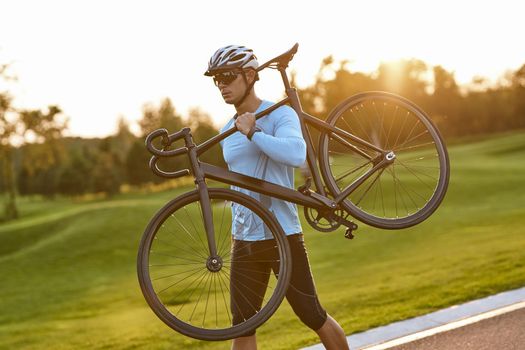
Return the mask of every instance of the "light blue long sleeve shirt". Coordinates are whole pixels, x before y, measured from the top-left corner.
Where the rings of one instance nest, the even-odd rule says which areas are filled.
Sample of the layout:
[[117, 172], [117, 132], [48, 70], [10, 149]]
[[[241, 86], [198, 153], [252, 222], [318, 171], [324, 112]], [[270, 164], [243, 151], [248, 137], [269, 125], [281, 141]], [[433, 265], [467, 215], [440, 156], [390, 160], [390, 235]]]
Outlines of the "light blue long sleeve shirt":
[[[257, 120], [256, 125], [263, 131], [254, 133], [251, 142], [243, 133], [237, 132], [221, 141], [223, 156], [231, 171], [254, 177], [293, 189], [294, 185], [294, 168], [304, 164], [306, 157], [306, 148], [297, 114], [290, 106], [282, 106], [271, 113]], [[232, 234], [234, 239], [251, 241], [271, 239], [272, 235], [267, 230], [259, 218], [246, 208], [233, 203], [232, 208]], [[265, 207], [274, 213], [283, 229], [287, 235], [301, 232], [302, 230], [295, 204], [247, 190], [233, 185], [231, 188], [249, 195], [257, 200]], [[271, 106], [273, 102], [263, 101], [255, 113], [258, 113]], [[219, 132], [224, 132], [235, 126], [233, 117]]]

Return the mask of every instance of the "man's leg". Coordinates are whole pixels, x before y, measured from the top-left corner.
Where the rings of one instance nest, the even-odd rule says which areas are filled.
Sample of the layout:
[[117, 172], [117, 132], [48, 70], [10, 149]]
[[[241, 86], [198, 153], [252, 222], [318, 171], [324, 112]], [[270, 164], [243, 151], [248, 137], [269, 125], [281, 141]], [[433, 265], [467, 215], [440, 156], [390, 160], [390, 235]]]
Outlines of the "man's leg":
[[292, 255], [292, 274], [289, 288], [286, 296], [288, 301], [297, 315], [302, 321], [306, 325], [317, 333], [326, 349], [330, 350], [334, 349], [341, 350], [349, 349], [344, 331], [340, 326], [333, 318], [329, 316], [321, 305], [318, 299], [308, 259], [308, 256], [302, 235], [290, 235], [288, 238]]
[[328, 315], [327, 319], [321, 328], [316, 331], [320, 338], [323, 344], [327, 350], [333, 350], [331, 349], [339, 350], [350, 349], [344, 332], [342, 328], [332, 317]]
[[[320, 338], [323, 344], [327, 350], [344, 350], [349, 348], [344, 331], [341, 327], [332, 317], [328, 315], [327, 319], [321, 328], [316, 331]], [[256, 335], [251, 336], [238, 338], [233, 340], [232, 346], [232, 350], [257, 350]]]
[[[243, 322], [253, 316], [260, 310], [266, 290], [271, 271], [271, 267], [266, 263], [260, 262], [270, 259], [273, 249], [274, 243], [265, 241], [258, 242], [240, 241], [234, 241], [230, 278], [231, 303], [233, 323], [235, 325]], [[257, 350], [255, 330], [233, 340], [232, 345], [232, 350]]]
[[257, 350], [256, 336], [254, 333], [254, 335], [233, 339], [232, 346], [231, 350]]

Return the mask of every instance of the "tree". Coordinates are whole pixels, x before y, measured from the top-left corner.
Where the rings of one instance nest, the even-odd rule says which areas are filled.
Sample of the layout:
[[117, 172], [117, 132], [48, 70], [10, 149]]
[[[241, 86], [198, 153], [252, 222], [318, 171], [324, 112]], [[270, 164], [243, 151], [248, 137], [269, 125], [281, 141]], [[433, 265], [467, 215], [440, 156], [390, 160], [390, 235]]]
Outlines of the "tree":
[[93, 188], [94, 192], [102, 192], [110, 196], [111, 196], [120, 192], [120, 187], [123, 182], [122, 164], [118, 156], [111, 149], [110, 138], [106, 138], [100, 143], [96, 161], [92, 172], [93, 182]]
[[525, 63], [513, 74], [512, 81], [512, 85], [514, 97], [515, 104], [514, 116], [514, 120], [513, 125], [516, 127], [525, 127]]
[[[214, 127], [214, 126], [209, 115], [198, 108], [191, 108], [188, 114], [188, 123], [192, 131], [193, 140], [197, 145], [209, 139], [218, 134], [218, 129]], [[222, 154], [222, 148], [217, 145], [202, 154], [199, 158], [201, 161], [219, 166], [226, 166]], [[186, 161], [182, 164], [188, 164]]]
[[132, 145], [135, 141], [136, 137], [130, 130], [129, 124], [127, 120], [122, 116], [120, 116], [117, 123], [117, 132], [111, 139], [111, 147], [113, 152], [118, 156], [119, 160], [122, 164], [125, 163], [127, 155]]
[[54, 197], [58, 190], [59, 175], [61, 171], [60, 168], [66, 156], [64, 147], [61, 147], [62, 134], [67, 127], [68, 119], [63, 116], [61, 109], [57, 106], [52, 105], [43, 110], [36, 109], [32, 110], [22, 110], [18, 111], [18, 128], [23, 145], [35, 146], [31, 148], [38, 150], [38, 153], [32, 153], [30, 157], [28, 151], [24, 156], [23, 165], [32, 172], [40, 175], [42, 181], [42, 185], [39, 189], [38, 193], [50, 198]]
[[171, 133], [175, 132], [182, 128], [183, 125], [181, 116], [177, 114], [174, 106], [169, 98], [165, 98], [157, 109], [153, 104], [145, 104], [143, 108], [143, 116], [139, 123], [142, 134], [144, 137], [151, 132], [159, 128], [166, 128]]
[[[0, 153], [2, 160], [2, 170], [3, 184], [6, 194], [6, 199], [4, 205], [4, 211], [3, 215], [6, 220], [13, 219], [18, 217], [18, 211], [16, 205], [16, 200], [15, 179], [13, 165], [13, 147], [11, 143], [11, 138], [16, 132], [16, 125], [11, 114], [13, 110], [11, 106], [12, 98], [7, 91], [0, 92]], [[12, 79], [7, 73], [8, 66], [4, 64], [5, 65], [0, 65], [0, 79], [7, 81]]]
[[[144, 144], [144, 138], [151, 132], [159, 128], [166, 128], [170, 134], [180, 130], [183, 126], [183, 122], [182, 118], [176, 111], [174, 106], [169, 98], [164, 98], [158, 107], [152, 104], [148, 104], [144, 105], [142, 118], [139, 122], [142, 136], [140, 140], [136, 141], [132, 144], [126, 157], [125, 166], [127, 178], [130, 184], [137, 185], [149, 182], [157, 182], [162, 180], [152, 173], [148, 166], [149, 160], [152, 156], [148, 152]], [[187, 168], [187, 160], [182, 156], [175, 159], [162, 159], [158, 162], [160, 167], [169, 171]], [[179, 141], [172, 147], [177, 147], [181, 146], [183, 141]]]
[[90, 159], [93, 158], [87, 154], [87, 150], [83, 149], [79, 152], [74, 150], [71, 155], [71, 159], [68, 165], [64, 167], [60, 175], [58, 186], [59, 192], [68, 195], [78, 195], [86, 193], [92, 190], [92, 182], [91, 169], [93, 169], [94, 162]]
[[132, 185], [140, 185], [149, 182], [154, 182], [159, 181], [159, 178], [154, 175], [148, 166], [151, 155], [147, 150], [142, 140], [136, 140], [132, 145], [128, 153], [125, 164], [127, 181]]
[[[7, 220], [17, 218], [18, 212], [16, 205], [16, 183], [14, 173], [14, 158], [13, 156], [15, 144], [22, 145], [28, 143], [30, 139], [34, 142], [42, 144], [51, 163], [54, 164], [58, 161], [60, 151], [56, 142], [61, 136], [67, 125], [67, 119], [62, 118], [60, 107], [54, 106], [50, 106], [45, 110], [16, 110], [11, 107], [11, 97], [6, 93], [2, 93], [0, 99], [0, 151], [4, 159], [3, 166], [4, 185], [7, 193], [7, 199], [4, 209], [4, 218]], [[48, 167], [46, 185], [52, 185], [55, 181], [49, 181], [50, 176], [56, 177], [54, 173], [57, 169], [52, 169]], [[52, 190], [46, 194], [54, 193]]]
[[464, 132], [461, 128], [468, 127], [468, 123], [465, 119], [469, 115], [461, 113], [461, 109], [462, 101], [458, 86], [455, 80], [453, 73], [447, 71], [442, 67], [440, 65], [433, 67], [434, 79], [431, 108], [431, 112], [434, 116], [434, 119], [441, 130], [446, 133], [453, 133]]
[[99, 156], [95, 167], [92, 172], [93, 180], [93, 188], [94, 192], [102, 192], [110, 196], [111, 196], [120, 192], [120, 187], [123, 182], [122, 175], [119, 170], [118, 158], [113, 153], [107, 152], [102, 152]]

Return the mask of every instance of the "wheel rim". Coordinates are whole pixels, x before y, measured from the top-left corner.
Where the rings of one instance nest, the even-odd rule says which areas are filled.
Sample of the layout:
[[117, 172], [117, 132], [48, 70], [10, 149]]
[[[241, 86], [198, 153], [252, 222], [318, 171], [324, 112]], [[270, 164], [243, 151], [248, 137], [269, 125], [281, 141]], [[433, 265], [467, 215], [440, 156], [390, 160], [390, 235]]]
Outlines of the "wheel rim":
[[[403, 99], [387, 94], [376, 94], [357, 99], [338, 109], [329, 120], [334, 125], [384, 150], [394, 152], [395, 157], [391, 163], [370, 177], [344, 201], [345, 207], [355, 215], [376, 226], [411, 225], [421, 221], [433, 212], [443, 197], [448, 179], [448, 160], [441, 138], [432, 124], [419, 109]], [[341, 137], [330, 135], [323, 140], [322, 149], [329, 158], [324, 160], [327, 170], [327, 183], [332, 190], [338, 193], [374, 166], [382, 158], [388, 156], [359, 145], [358, 149], [369, 155], [370, 159], [349, 148]]]
[[[283, 280], [270, 277], [268, 285], [264, 290], [261, 306], [249, 304], [249, 309], [243, 308], [242, 319], [233, 326], [232, 308], [238, 309], [239, 300], [248, 299], [248, 293], [255, 293], [248, 286], [241, 284], [251, 281], [249, 265], [238, 268], [235, 273], [246, 278], [242, 283], [230, 284], [232, 269], [232, 241], [231, 237], [232, 219], [231, 200], [235, 201], [235, 197], [222, 195], [214, 194], [212, 201], [214, 227], [216, 232], [217, 256], [209, 256], [200, 206], [197, 193], [177, 205], [172, 207], [169, 214], [160, 215], [153, 224], [155, 228], [141, 247], [139, 267], [139, 278], [146, 298], [151, 307], [164, 322], [181, 333], [195, 338], [207, 340], [217, 340], [233, 338], [263, 323], [275, 310], [284, 296], [285, 284], [289, 274], [283, 265], [277, 274], [284, 276]], [[270, 258], [277, 261], [282, 260], [287, 251], [281, 237], [272, 243], [274, 255]], [[237, 210], [248, 209], [254, 219], [260, 225], [265, 226], [253, 206], [237, 204]], [[247, 255], [237, 253], [236, 258], [244, 264]], [[276, 231], [275, 226], [266, 232]], [[232, 297], [232, 292], [236, 293], [237, 297]]]

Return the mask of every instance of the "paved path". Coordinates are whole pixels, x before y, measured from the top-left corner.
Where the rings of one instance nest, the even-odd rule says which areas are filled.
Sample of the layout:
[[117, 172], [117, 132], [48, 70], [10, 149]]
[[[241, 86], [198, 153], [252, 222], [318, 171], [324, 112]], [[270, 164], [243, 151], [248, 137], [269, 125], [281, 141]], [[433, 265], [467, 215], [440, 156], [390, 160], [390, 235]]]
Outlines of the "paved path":
[[442, 333], [437, 334], [408, 343], [390, 348], [392, 350], [455, 350], [459, 349], [464, 350], [521, 350], [525, 349], [525, 306], [520, 309], [474, 323], [466, 326]]
[[[513, 311], [525, 308], [525, 287], [520, 289], [505, 292], [485, 298], [454, 306], [422, 316], [380, 327], [352, 335], [347, 338], [352, 350], [374, 350], [391, 349], [396, 346], [448, 331], [494, 317], [505, 313], [510, 312], [519, 320], [523, 317], [523, 313]], [[318, 344], [304, 349], [305, 350], [323, 350], [323, 346]], [[516, 349], [525, 350], [525, 346]], [[509, 320], [505, 316], [503, 320]], [[507, 349], [501, 347], [495, 349]], [[456, 347], [457, 350], [463, 347]]]

